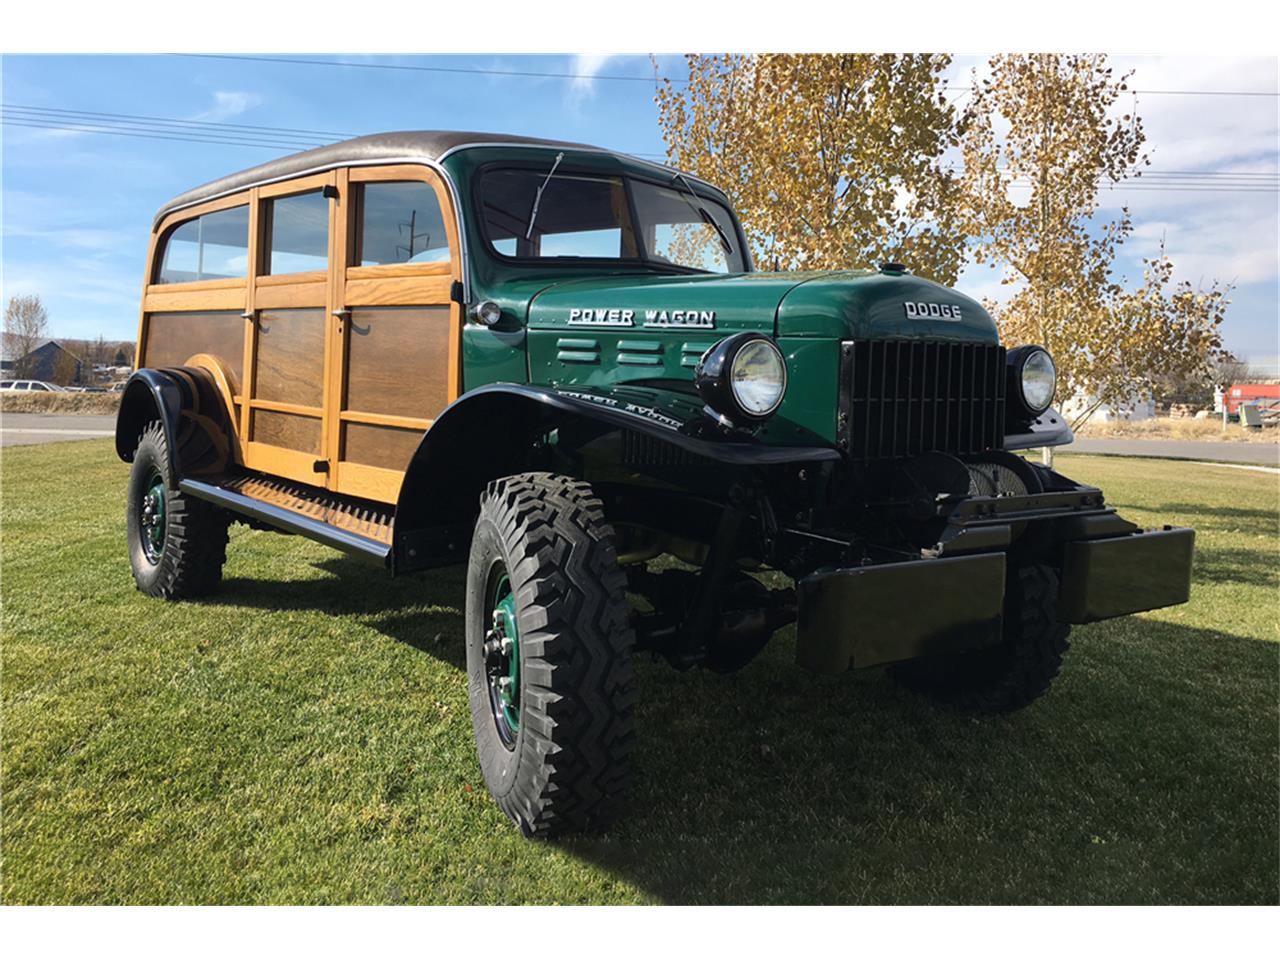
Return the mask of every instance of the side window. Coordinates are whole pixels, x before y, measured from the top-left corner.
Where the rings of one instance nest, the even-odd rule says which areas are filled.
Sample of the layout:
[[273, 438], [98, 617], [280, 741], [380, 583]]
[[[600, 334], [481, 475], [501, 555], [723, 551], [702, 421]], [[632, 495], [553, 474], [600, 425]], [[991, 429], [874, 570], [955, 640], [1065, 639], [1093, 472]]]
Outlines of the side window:
[[264, 265], [266, 273], [274, 275], [326, 270], [328, 254], [329, 200], [318, 190], [265, 201], [264, 213], [267, 226], [267, 261]]
[[367, 182], [361, 188], [359, 214], [354, 246], [353, 265], [364, 266], [406, 263], [447, 263], [450, 257], [447, 234], [435, 190], [427, 183], [407, 181]]
[[249, 210], [247, 204], [202, 215], [179, 225], [166, 235], [162, 260], [156, 283], [164, 284], [216, 279], [239, 278], [247, 276]]

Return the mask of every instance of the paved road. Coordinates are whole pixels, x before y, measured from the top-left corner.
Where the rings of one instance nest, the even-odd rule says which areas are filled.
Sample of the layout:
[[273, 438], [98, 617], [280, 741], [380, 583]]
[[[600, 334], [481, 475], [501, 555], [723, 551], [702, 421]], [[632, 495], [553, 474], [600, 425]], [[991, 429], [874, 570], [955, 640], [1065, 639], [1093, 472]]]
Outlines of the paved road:
[[1077, 438], [1071, 446], [1057, 448], [1060, 453], [1083, 453], [1241, 463], [1280, 466], [1280, 444], [1237, 441], [1201, 441]]
[[0, 446], [10, 446], [114, 436], [115, 415], [81, 416], [3, 412], [0, 416]]

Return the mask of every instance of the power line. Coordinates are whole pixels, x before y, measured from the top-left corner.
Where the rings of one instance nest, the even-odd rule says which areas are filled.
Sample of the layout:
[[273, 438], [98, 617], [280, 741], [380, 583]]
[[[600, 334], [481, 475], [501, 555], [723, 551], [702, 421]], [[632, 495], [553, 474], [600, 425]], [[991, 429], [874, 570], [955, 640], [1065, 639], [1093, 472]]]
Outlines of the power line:
[[18, 110], [26, 112], [81, 117], [86, 117], [159, 122], [166, 124], [206, 128], [221, 128], [236, 131], [260, 131], [276, 134], [302, 134], [304, 139], [322, 138], [335, 139], [350, 139], [354, 134], [281, 127], [273, 127], [244, 124], [234, 124], [211, 121], [200, 120], [75, 110], [19, 104], [3, 103], [0, 107], [6, 110]]
[[242, 146], [293, 151], [297, 150], [297, 145], [276, 144], [225, 139], [204, 138], [193, 136], [162, 135], [133, 131], [96, 128], [22, 120], [5, 117], [0, 119], [0, 125], [92, 134], [115, 135], [141, 139], [188, 142], [232, 146]]
[[[149, 139], [285, 150], [309, 149], [332, 142], [323, 137], [346, 138], [350, 134], [209, 121], [10, 104], [3, 104], [3, 123], [14, 126], [90, 134], [104, 134]], [[1167, 191], [1276, 192], [1275, 186], [1280, 183], [1280, 174], [1260, 171], [1157, 171], [1146, 171], [1122, 183], [1100, 185], [1100, 189], [1159, 190]], [[1010, 181], [1011, 187], [1028, 188], [1032, 185], [1022, 177]], [[662, 154], [632, 153], [633, 156], [666, 159]]]
[[[451, 67], [357, 62], [257, 55], [194, 54], [171, 54], [171, 56], [302, 65], [440, 73], [484, 75], [552, 79], [576, 79], [654, 83], [655, 77], [546, 71], [513, 70], [472, 67]], [[1127, 92], [1146, 95], [1248, 96], [1280, 97], [1280, 91], [1187, 90], [1135, 89]], [[947, 90], [972, 91], [974, 86], [948, 85]], [[679, 84], [689, 84], [687, 80], [664, 78]]]
[[[634, 76], [546, 71], [511, 70], [487, 68], [472, 68], [395, 64], [369, 63], [270, 56], [224, 55], [212, 54], [170, 54], [173, 56], [242, 61], [318, 66], [439, 73], [483, 75], [549, 79], [581, 79], [613, 81], [655, 83], [655, 76], [644, 77]], [[671, 80], [672, 83], [688, 84], [688, 80]]]

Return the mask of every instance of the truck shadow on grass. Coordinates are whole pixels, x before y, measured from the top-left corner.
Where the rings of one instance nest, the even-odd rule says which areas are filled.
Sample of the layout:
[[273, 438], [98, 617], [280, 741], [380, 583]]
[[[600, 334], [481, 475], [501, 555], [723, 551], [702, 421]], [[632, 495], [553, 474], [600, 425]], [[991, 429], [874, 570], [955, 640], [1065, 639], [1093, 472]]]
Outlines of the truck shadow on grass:
[[[819, 677], [794, 665], [794, 632], [784, 629], [760, 658], [734, 677], [673, 669], [640, 654], [635, 782], [622, 820], [607, 835], [563, 838], [546, 846], [601, 868], [656, 901], [672, 903], [1203, 902], [1276, 902], [1280, 817], [1275, 809], [1279, 649], [1275, 644], [1153, 620], [1132, 618], [1077, 629], [1061, 678], [1047, 698], [1014, 716], [977, 718], [951, 711], [896, 686], [881, 670]], [[231, 578], [216, 601], [273, 610], [314, 610], [350, 618], [464, 671], [460, 612], [465, 570], [457, 566], [397, 580], [343, 557], [317, 564], [337, 578], [284, 582]]]
[[1132, 620], [1082, 629], [1050, 696], [1013, 717], [976, 718], [949, 711], [896, 686], [880, 671], [832, 677], [808, 675], [789, 662], [793, 646], [790, 630], [761, 658], [736, 677], [642, 672], [637, 780], [626, 817], [611, 836], [565, 840], [562, 847], [623, 877], [668, 903], [1205, 902], [1276, 902], [1280, 816], [1275, 807], [1278, 648], [1274, 644], [1146, 620]]
[[459, 670], [466, 670], [461, 608], [466, 576], [466, 567], [454, 566], [394, 579], [385, 572], [348, 557], [334, 556], [313, 565], [334, 578], [279, 581], [238, 577], [225, 578], [219, 592], [204, 602], [275, 611], [284, 610], [315, 611], [353, 619], [397, 641], [421, 651]]

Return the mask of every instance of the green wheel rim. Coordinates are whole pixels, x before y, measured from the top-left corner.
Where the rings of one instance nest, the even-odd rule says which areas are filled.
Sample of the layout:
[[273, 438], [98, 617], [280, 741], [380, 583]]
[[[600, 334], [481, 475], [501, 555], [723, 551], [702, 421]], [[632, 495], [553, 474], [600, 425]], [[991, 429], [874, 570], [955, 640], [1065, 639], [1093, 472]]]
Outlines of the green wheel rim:
[[159, 562], [164, 552], [167, 529], [167, 492], [165, 482], [159, 474], [154, 473], [141, 500], [139, 523], [142, 546], [148, 561], [154, 564]]
[[520, 665], [519, 638], [514, 593], [504, 565], [499, 561], [491, 571], [489, 588], [486, 592], [488, 620], [483, 653], [491, 707], [497, 732], [502, 743], [509, 749], [513, 749], [520, 727]]

